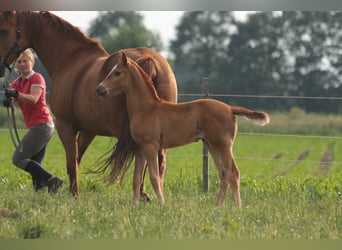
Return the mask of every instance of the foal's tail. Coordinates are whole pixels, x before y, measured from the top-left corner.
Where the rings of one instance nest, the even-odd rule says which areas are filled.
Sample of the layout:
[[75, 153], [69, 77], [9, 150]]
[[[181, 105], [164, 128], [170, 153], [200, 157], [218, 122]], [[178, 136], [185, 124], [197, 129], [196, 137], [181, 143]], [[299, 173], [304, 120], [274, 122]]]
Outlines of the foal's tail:
[[231, 106], [232, 111], [234, 115], [237, 115], [244, 116], [248, 119], [252, 121], [256, 124], [262, 126], [266, 125], [267, 124], [270, 122], [270, 119], [267, 113], [263, 112], [254, 111], [243, 107]]

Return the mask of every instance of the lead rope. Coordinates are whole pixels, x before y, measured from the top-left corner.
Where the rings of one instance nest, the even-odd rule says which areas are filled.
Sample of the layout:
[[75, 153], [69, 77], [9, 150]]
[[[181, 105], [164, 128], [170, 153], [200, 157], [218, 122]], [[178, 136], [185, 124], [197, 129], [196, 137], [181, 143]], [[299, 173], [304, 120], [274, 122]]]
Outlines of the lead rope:
[[[15, 109], [13, 103], [11, 102], [9, 107], [7, 107], [7, 112], [8, 126], [12, 142], [15, 148], [20, 152], [24, 151], [23, 150], [20, 137], [18, 131], [16, 123], [15, 113]], [[12, 72], [13, 67], [10, 67], [9, 69], [9, 73], [6, 81], [5, 82], [4, 88], [7, 89], [9, 84], [10, 79]], [[16, 59], [13, 64], [14, 66], [16, 62]]]
[[16, 124], [16, 121], [14, 113], [15, 111], [14, 105], [11, 102], [10, 107], [7, 107], [8, 126], [12, 142], [14, 146], [19, 152], [23, 152], [23, 149]]

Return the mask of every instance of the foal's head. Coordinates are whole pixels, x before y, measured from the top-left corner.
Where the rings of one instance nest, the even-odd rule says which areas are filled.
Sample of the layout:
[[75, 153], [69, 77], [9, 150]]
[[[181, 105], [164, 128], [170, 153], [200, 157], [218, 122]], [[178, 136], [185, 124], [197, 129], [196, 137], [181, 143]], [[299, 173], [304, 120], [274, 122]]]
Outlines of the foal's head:
[[104, 97], [114, 97], [123, 94], [130, 87], [132, 83], [139, 82], [144, 82], [150, 89], [156, 97], [158, 99], [157, 93], [154, 87], [151, 77], [155, 77], [156, 73], [156, 69], [152, 58], [148, 56], [143, 56], [136, 61], [136, 62], [128, 57], [127, 56], [124, 51], [118, 51], [110, 56], [103, 65], [102, 70], [104, 71], [105, 79], [100, 83], [96, 89], [98, 95]]
[[108, 73], [104, 80], [97, 86], [96, 91], [99, 96], [106, 97], [112, 97], [117, 96], [124, 93], [124, 90], [126, 86], [125, 83], [129, 74], [128, 70], [129, 60], [126, 55], [123, 51], [118, 51], [110, 56], [106, 61], [103, 67], [103, 70]]

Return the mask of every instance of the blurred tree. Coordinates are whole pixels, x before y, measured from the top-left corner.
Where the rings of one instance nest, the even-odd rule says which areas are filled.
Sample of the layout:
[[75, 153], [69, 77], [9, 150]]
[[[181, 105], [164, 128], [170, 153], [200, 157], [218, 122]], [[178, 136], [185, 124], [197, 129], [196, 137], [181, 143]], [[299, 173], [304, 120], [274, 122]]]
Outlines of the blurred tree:
[[101, 40], [102, 44], [107, 51], [111, 53], [124, 48], [137, 47], [148, 47], [160, 52], [164, 48], [159, 34], [148, 30], [143, 23], [143, 16], [136, 12], [130, 11], [115, 11], [113, 12], [100, 12], [98, 17], [92, 21], [88, 30], [89, 37], [96, 37]]
[[[293, 57], [290, 74], [288, 74], [289, 81], [293, 85], [291, 94], [309, 96], [341, 96], [341, 92], [335, 90], [341, 89], [342, 77], [342, 12], [330, 12], [324, 11], [322, 12], [284, 12], [282, 16], [283, 23], [284, 37], [286, 41], [287, 53]], [[314, 102], [300, 101], [299, 105], [304, 107], [309, 111], [325, 111], [329, 112], [338, 110], [338, 105], [333, 102], [323, 102], [316, 101]]]
[[281, 68], [284, 63], [283, 51], [278, 46], [278, 40], [282, 37], [281, 22], [276, 18], [272, 12], [261, 12], [250, 16], [249, 22], [237, 22], [237, 32], [232, 37], [229, 46], [229, 67], [222, 69], [223, 76], [227, 78], [230, 84], [227, 90], [234, 93], [242, 92], [248, 94], [266, 94], [265, 89], [269, 93], [280, 94], [282, 90], [275, 83], [279, 82], [282, 77], [282, 72]]
[[[267, 95], [281, 95], [286, 94], [287, 86], [287, 74], [286, 63], [287, 57], [280, 45], [283, 38], [282, 20], [279, 20], [279, 12], [257, 12], [249, 17], [247, 22], [237, 22], [237, 31], [232, 37], [229, 46], [229, 63], [225, 65], [221, 70], [223, 78], [227, 79], [228, 83], [222, 91], [226, 93], [238, 94]], [[277, 108], [283, 104], [282, 100], [275, 99], [253, 100], [248, 100], [244, 99], [243, 101], [249, 101], [251, 106], [264, 108], [271, 105], [272, 108]]]
[[197, 11], [199, 12], [185, 12], [177, 28], [177, 36], [175, 40], [171, 41], [170, 49], [175, 56], [174, 61], [174, 69], [177, 75], [180, 92], [197, 93], [201, 91], [201, 81], [202, 77], [209, 77], [210, 81], [210, 89], [212, 89], [212, 84], [218, 79], [221, 74], [217, 70], [217, 65], [227, 61], [227, 49], [230, 41], [230, 37], [234, 30], [234, 18], [230, 12]]
[[[175, 56], [175, 71], [178, 79], [180, 92], [200, 93], [200, 77], [209, 76], [210, 93], [220, 93], [270, 95], [329, 96], [341, 96], [342, 82], [342, 12], [257, 12], [253, 14], [244, 22], [235, 21], [230, 12], [197, 12], [185, 13], [177, 29], [178, 35], [175, 41], [171, 42], [171, 48]], [[323, 105], [319, 100], [277, 99], [256, 99], [249, 106], [270, 109], [288, 109], [296, 104], [307, 111], [315, 111], [336, 112], [341, 109], [336, 103], [325, 101]], [[247, 103], [251, 101], [245, 99], [237, 101]], [[232, 103], [232, 100], [225, 99], [225, 101]]]

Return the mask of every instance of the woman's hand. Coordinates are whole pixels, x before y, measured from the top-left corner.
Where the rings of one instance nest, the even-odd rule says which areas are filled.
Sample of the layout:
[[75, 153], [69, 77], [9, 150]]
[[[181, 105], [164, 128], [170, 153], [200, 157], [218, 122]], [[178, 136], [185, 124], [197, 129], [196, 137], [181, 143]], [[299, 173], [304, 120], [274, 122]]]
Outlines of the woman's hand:
[[7, 98], [11, 98], [12, 97], [17, 98], [19, 95], [18, 91], [15, 89], [6, 88], [5, 91], [5, 95]]

